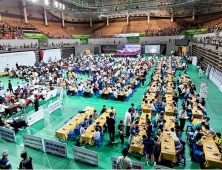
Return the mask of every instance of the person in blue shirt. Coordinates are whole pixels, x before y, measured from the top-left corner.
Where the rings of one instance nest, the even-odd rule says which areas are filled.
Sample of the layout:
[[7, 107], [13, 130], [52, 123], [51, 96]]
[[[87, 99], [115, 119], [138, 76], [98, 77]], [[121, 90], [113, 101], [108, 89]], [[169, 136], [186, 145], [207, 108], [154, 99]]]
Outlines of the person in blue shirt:
[[2, 153], [2, 159], [0, 159], [0, 169], [12, 169], [12, 168], [11, 164], [7, 158], [8, 156], [8, 150], [4, 150]]

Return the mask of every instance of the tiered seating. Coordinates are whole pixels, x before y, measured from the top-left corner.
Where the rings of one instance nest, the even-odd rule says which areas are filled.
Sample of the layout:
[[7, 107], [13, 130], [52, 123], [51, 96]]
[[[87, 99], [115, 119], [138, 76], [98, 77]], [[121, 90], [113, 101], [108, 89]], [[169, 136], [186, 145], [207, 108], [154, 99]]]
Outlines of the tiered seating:
[[17, 34], [15, 28], [10, 25], [5, 23], [1, 23], [0, 26], [0, 39], [14, 39], [19, 38], [19, 35]]

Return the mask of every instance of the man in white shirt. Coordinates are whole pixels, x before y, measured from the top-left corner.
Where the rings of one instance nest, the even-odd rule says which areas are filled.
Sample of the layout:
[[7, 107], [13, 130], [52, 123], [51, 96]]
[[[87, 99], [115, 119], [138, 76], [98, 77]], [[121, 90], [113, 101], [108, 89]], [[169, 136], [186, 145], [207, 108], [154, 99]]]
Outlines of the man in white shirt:
[[130, 134], [131, 119], [131, 114], [132, 110], [130, 107], [127, 112], [126, 111], [125, 116], [124, 123], [126, 127], [126, 138], [128, 138]]
[[38, 89], [36, 87], [33, 92], [33, 95], [37, 95], [38, 93]]
[[0, 103], [0, 114], [5, 114], [5, 108], [6, 108], [8, 107], [3, 104], [5, 103]]
[[122, 151], [122, 155], [124, 156], [119, 156], [117, 160], [117, 165], [121, 166], [120, 167], [120, 169], [131, 169], [132, 168], [132, 164], [131, 160], [127, 157], [127, 154], [128, 152], [126, 148], [125, 147]]
[[94, 133], [94, 137], [93, 138], [94, 140], [98, 140], [100, 137], [100, 133], [99, 128], [94, 129], [96, 130], [96, 133]]
[[179, 144], [180, 144], [179, 138], [177, 136], [175, 132], [174, 128], [171, 128], [170, 137], [171, 135], [171, 137], [174, 141], [176, 145]]
[[80, 129], [80, 135], [82, 135], [85, 131], [84, 124], [83, 124]]

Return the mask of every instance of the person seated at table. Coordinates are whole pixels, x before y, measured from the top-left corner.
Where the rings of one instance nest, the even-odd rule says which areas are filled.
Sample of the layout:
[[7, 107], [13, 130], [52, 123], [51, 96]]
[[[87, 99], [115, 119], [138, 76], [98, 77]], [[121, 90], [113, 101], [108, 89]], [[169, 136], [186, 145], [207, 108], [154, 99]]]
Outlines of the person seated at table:
[[9, 89], [7, 89], [5, 93], [5, 97], [11, 97], [11, 94]]
[[105, 111], [106, 113], [107, 107], [106, 109], [106, 105], [103, 105], [103, 109], [101, 110], [100, 115], [102, 115]]
[[210, 118], [208, 116], [205, 120], [205, 125], [206, 125], [210, 126], [209, 125]]
[[128, 139], [127, 146], [127, 150], [129, 150], [130, 145], [132, 141], [133, 141], [135, 137], [135, 133], [133, 132], [132, 131]]
[[179, 162], [180, 159], [182, 159], [185, 153], [185, 147], [186, 143], [183, 141], [181, 141], [179, 146], [174, 148], [177, 150], [176, 151], [176, 154], [178, 162]]
[[174, 140], [175, 144], [175, 145], [180, 144], [180, 141], [175, 132], [175, 129], [173, 128], [169, 129], [171, 130], [170, 135], [173, 140]]
[[195, 143], [197, 147], [197, 150], [203, 151], [203, 145], [202, 140], [201, 140], [203, 135], [200, 133], [198, 133], [195, 138], [196, 143], [195, 141]]
[[198, 126], [201, 130], [203, 125], [204, 126], [205, 126], [205, 122], [200, 122], [202, 123], [198, 123], [193, 127], [194, 131], [197, 129]]
[[30, 101], [33, 105], [34, 103], [35, 98], [34, 94], [31, 94], [30, 97]]
[[32, 94], [35, 95], [37, 95], [39, 93], [37, 88], [35, 88]]
[[156, 118], [157, 124], [161, 123], [163, 119], [163, 115], [160, 113], [163, 111], [158, 111], [156, 115]]
[[97, 110], [94, 110], [94, 114], [93, 115], [94, 121], [99, 117], [97, 113]]
[[134, 123], [133, 121], [132, 127], [131, 125], [132, 130], [136, 129], [137, 126], [138, 128], [139, 122], [140, 121], [135, 121]]
[[85, 131], [85, 125], [83, 123], [80, 128], [80, 136], [82, 136], [82, 135]]
[[5, 105], [2, 101], [0, 104], [0, 116], [2, 116], [6, 117], [5, 108], [7, 108], [7, 106], [5, 106]]
[[207, 125], [205, 125], [205, 129], [207, 130], [203, 131], [203, 134], [206, 136], [210, 136], [214, 137], [216, 135], [214, 130]]
[[100, 122], [96, 122], [96, 127], [94, 128], [98, 128], [100, 132], [103, 130], [101, 126], [100, 127]]
[[19, 100], [19, 107], [20, 109], [24, 109], [26, 107], [26, 103], [24, 98], [20, 97]]
[[10, 101], [9, 99], [9, 103], [13, 104], [16, 103], [16, 100], [14, 96], [11, 96]]
[[89, 117], [89, 118], [88, 122], [89, 126], [93, 123], [93, 119], [91, 114]]
[[4, 89], [4, 85], [0, 80], [0, 90]]
[[181, 135], [180, 126], [178, 122], [175, 122], [175, 131], [178, 138], [180, 138]]
[[86, 130], [89, 126], [89, 122], [87, 118], [85, 118], [83, 123], [84, 123], [85, 128]]
[[21, 87], [19, 85], [16, 90], [18, 92], [22, 91], [21, 90]]
[[216, 145], [221, 149], [222, 140], [221, 135], [221, 133], [219, 132], [216, 133], [215, 141]]
[[138, 135], [140, 130], [139, 131], [139, 126], [136, 126], [136, 128], [132, 130], [135, 134], [136, 135]]
[[150, 102], [147, 107], [152, 108], [152, 110], [155, 110], [155, 105], [154, 107], [153, 101], [150, 101]]
[[146, 99], [145, 101], [142, 105], [141, 107], [144, 108], [148, 106], [148, 101]]
[[100, 132], [99, 128], [95, 128], [96, 133], [95, 131], [93, 138], [94, 141], [99, 139], [100, 137]]
[[42, 96], [41, 95], [42, 100], [45, 100], [47, 96], [47, 92], [45, 88], [44, 86], [41, 92]]

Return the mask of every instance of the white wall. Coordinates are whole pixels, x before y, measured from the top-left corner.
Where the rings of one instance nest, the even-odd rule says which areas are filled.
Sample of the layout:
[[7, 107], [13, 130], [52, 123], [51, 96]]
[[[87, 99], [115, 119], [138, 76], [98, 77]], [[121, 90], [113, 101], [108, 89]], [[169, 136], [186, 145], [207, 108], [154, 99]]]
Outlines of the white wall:
[[45, 42], [49, 45], [47, 46], [52, 46], [52, 42], [54, 45], [55, 46], [57, 46], [62, 43], [64, 44], [68, 44], [68, 43], [72, 45], [75, 45], [76, 43], [80, 44], [80, 40], [78, 39], [48, 39], [43, 42]]
[[75, 55], [78, 56], [76, 55], [81, 55], [81, 52], [83, 54], [86, 49], [89, 49], [93, 55], [94, 53], [94, 47], [98, 47], [99, 49], [99, 54], [101, 54], [101, 45], [76, 45], [75, 48]]
[[0, 45], [4, 46], [3, 45], [3, 44], [6, 45], [10, 44], [13, 48], [14, 47], [17, 46], [15, 47], [24, 46], [24, 44], [27, 45], [31, 45], [32, 42], [33, 45], [37, 43], [38, 45], [38, 40], [36, 39], [9, 39], [7, 40], [0, 40]]
[[118, 42], [121, 42], [121, 44], [126, 44], [128, 43], [127, 38], [103, 38], [99, 39], [89, 39], [88, 42], [89, 44], [93, 44], [106, 45], [114, 44], [114, 40], [116, 45], [120, 43]]

